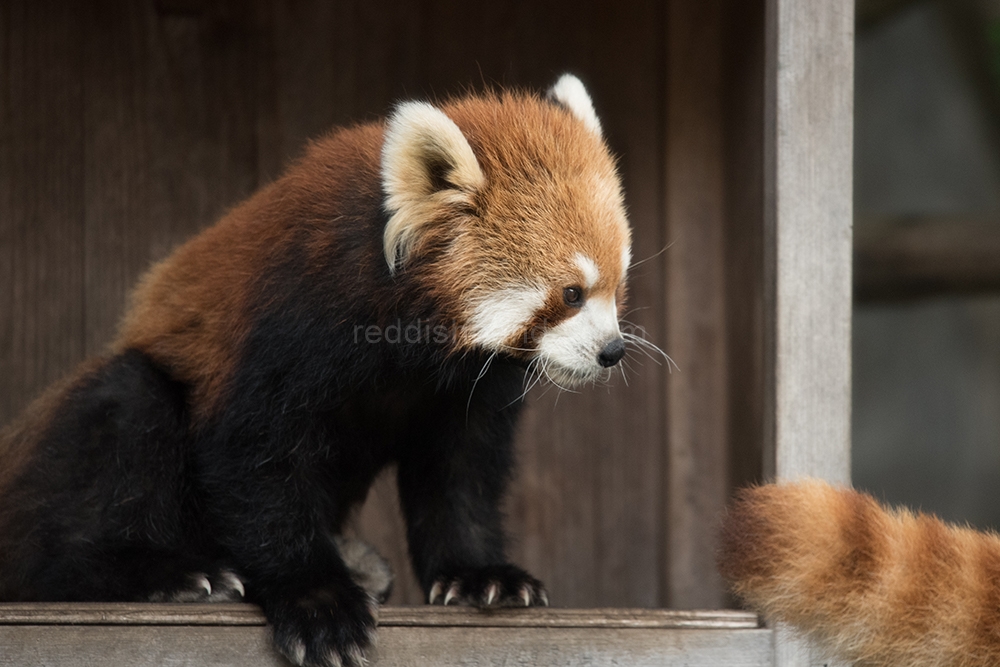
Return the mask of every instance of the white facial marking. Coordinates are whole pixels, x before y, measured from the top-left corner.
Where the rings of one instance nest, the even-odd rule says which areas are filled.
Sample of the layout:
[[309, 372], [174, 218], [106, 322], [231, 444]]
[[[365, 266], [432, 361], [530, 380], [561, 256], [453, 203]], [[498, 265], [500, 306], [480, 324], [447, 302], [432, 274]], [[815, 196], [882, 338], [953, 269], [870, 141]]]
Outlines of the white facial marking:
[[538, 349], [540, 353], [551, 369], [569, 382], [572, 376], [581, 381], [595, 377], [602, 369], [597, 360], [600, 352], [609, 341], [620, 336], [615, 298], [590, 298], [580, 311], [543, 334]]
[[583, 122], [585, 126], [598, 136], [602, 135], [601, 125], [594, 109], [592, 101], [584, 85], [577, 77], [570, 74], [563, 74], [548, 92], [550, 96], [564, 106], [575, 116]]
[[622, 248], [622, 279], [624, 279], [626, 275], [631, 264], [632, 257], [629, 245]]
[[577, 253], [574, 258], [575, 263], [583, 275], [584, 279], [584, 287], [591, 288], [596, 284], [600, 276], [599, 270], [595, 262], [587, 256], [581, 253]]
[[511, 287], [499, 290], [480, 300], [474, 307], [469, 325], [471, 329], [473, 342], [488, 349], [498, 349], [502, 344], [524, 328], [538, 310], [545, 304], [547, 293], [545, 289], [539, 286]]

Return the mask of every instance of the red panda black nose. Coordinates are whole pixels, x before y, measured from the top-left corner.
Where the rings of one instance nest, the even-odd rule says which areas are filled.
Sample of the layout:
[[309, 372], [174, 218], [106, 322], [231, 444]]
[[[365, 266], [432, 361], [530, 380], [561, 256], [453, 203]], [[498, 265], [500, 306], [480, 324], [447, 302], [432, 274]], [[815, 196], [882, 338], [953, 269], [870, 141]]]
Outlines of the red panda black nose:
[[616, 338], [605, 345], [598, 356], [598, 363], [603, 367], [607, 368], [613, 366], [619, 362], [624, 355], [626, 347], [623, 338]]

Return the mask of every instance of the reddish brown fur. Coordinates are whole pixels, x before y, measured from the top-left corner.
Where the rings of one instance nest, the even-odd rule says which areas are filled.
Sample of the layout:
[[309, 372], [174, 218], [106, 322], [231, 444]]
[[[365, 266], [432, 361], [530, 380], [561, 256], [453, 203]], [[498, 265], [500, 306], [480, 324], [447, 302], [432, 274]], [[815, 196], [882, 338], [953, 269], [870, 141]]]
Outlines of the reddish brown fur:
[[[467, 136], [488, 182], [474, 199], [479, 221], [454, 243], [455, 225], [462, 225], [461, 211], [443, 209], [441, 215], [449, 224], [423, 232], [416, 255], [434, 257], [420, 268], [428, 294], [452, 311], [443, 313], [460, 327], [468, 322], [466, 298], [526, 276], [551, 274], [554, 261], [567, 266], [562, 285], [582, 281], [570, 258], [579, 251], [591, 256], [602, 272], [590, 295], [611, 296], [619, 289], [621, 248], [628, 245], [628, 228], [623, 217], [615, 167], [601, 140], [565, 111], [536, 96], [504, 93], [500, 105], [496, 97], [466, 98], [440, 107]], [[383, 124], [372, 124], [343, 131], [314, 143], [303, 158], [282, 177], [282, 185], [267, 187], [152, 269], [140, 282], [113, 348], [116, 352], [131, 347], [144, 352], [191, 386], [196, 419], [206, 417], [221, 395], [236, 361], [235, 355], [251, 324], [255, 274], [246, 267], [264, 267], [275, 261], [292, 240], [295, 208], [305, 208], [317, 219], [332, 219], [344, 212], [320, 209], [342, 199], [336, 188], [361, 182], [380, 189], [379, 166]], [[310, 255], [332, 255], [336, 235], [317, 233], [307, 244]], [[561, 305], [546, 310], [547, 326], [567, 315]], [[593, 172], [592, 188], [580, 189], [579, 179], [561, 176]], [[359, 160], [369, 172], [349, 179], [343, 170], [357, 168]], [[295, 193], [296, 201], [276, 197], [278, 191]], [[557, 165], [566, 173], [550, 174], [546, 165]], [[552, 234], [550, 224], [554, 219], [564, 233]], [[527, 190], [520, 184], [526, 180], [542, 190]], [[539, 212], [539, 201], [549, 208]]]
[[[615, 166], [601, 140], [564, 111], [539, 98], [502, 93], [502, 106], [490, 98], [469, 98], [441, 106], [469, 140], [488, 182], [474, 203], [481, 221], [464, 241], [445, 254], [429, 269], [436, 281], [428, 286], [443, 293], [447, 302], [461, 304], [461, 295], [473, 294], [485, 288], [500, 288], [529, 276], [551, 275], [561, 286], [583, 283], [571, 259], [578, 251], [587, 254], [600, 268], [600, 279], [587, 296], [613, 297], [621, 279], [620, 251], [629, 245], [628, 227], [623, 217]], [[577, 174], [595, 174], [591, 187], [583, 189]], [[545, 312], [557, 321], [566, 315], [557, 308]], [[553, 265], [564, 267], [564, 274], [552, 276]], [[557, 164], [564, 173], [550, 174], [548, 168]], [[552, 234], [550, 225], [557, 222], [561, 233]], [[458, 321], [463, 321], [466, 311], [453, 313]], [[433, 231], [425, 239], [425, 243], [435, 243]], [[524, 188], [524, 180], [538, 189]], [[539, 211], [540, 202], [548, 208]]]
[[[132, 303], [113, 346], [115, 353], [130, 347], [142, 351], [173, 372], [176, 378], [192, 386], [191, 404], [195, 407], [195, 418], [203, 418], [212, 409], [237, 361], [235, 355], [252, 322], [251, 307], [266, 306], [256, 301], [255, 269], [271, 265], [284, 255], [296, 229], [296, 214], [304, 209], [317, 219], [333, 219], [342, 212], [331, 207], [341, 201], [336, 190], [347, 184], [368, 183], [371, 188], [379, 188], [378, 159], [382, 135], [381, 126], [370, 125], [341, 131], [337, 141], [329, 137], [315, 142], [303, 158], [286, 172], [279, 182], [263, 189], [215, 224], [185, 244], [144, 276], [131, 298]], [[349, 155], [363, 155], [370, 171], [366, 178], [350, 178], [342, 171], [349, 168]], [[310, 255], [326, 253], [332, 235], [316, 232], [306, 245]], [[288, 193], [293, 193], [295, 200], [289, 202]]]
[[814, 481], [765, 486], [741, 491], [723, 523], [718, 567], [742, 599], [772, 619], [787, 622], [809, 634], [834, 655], [866, 665], [893, 665], [970, 667], [1000, 664], [1000, 539], [995, 535], [952, 526], [926, 515], [884, 509], [868, 495]]

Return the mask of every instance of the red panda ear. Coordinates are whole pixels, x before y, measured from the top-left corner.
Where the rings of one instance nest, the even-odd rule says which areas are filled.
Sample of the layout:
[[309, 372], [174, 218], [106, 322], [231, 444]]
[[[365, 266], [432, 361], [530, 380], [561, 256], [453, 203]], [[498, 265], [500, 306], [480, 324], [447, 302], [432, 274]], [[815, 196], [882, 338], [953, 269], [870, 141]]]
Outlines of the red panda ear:
[[567, 73], [562, 75], [558, 80], [549, 90], [547, 96], [550, 100], [567, 109], [587, 127], [598, 136], [602, 136], [602, 129], [591, 99], [584, 85], [576, 76]]
[[471, 204], [474, 193], [484, 184], [485, 178], [470, 145], [456, 124], [439, 109], [423, 102], [408, 102], [398, 106], [387, 122], [382, 152], [382, 182], [386, 197], [384, 206], [390, 217], [383, 235], [385, 257], [391, 272], [404, 265], [418, 240], [421, 229], [440, 212], [442, 207]]

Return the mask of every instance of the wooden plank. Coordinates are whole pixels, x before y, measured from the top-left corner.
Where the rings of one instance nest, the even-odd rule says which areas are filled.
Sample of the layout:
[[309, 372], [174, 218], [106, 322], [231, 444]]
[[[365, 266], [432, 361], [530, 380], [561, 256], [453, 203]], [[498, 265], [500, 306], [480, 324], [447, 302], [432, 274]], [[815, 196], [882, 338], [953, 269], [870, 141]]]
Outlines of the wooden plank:
[[152, 667], [161, 665], [203, 667], [288, 667], [288, 663], [282, 659], [272, 647], [269, 631], [263, 627], [177, 627], [136, 626], [111, 629], [97, 626], [0, 626], [0, 667], [19, 667], [25, 665], [45, 665], [49, 667], [87, 667], [97, 665], [109, 667]]
[[617, 630], [522, 628], [515, 630], [496, 628], [481, 628], [473, 632], [460, 628], [439, 628], [432, 632], [418, 628], [386, 628], [380, 635], [372, 663], [384, 667], [429, 665], [444, 667], [456, 666], [473, 667], [492, 665], [569, 667], [627, 665], [634, 667], [661, 667], [665, 665], [683, 665], [687, 667], [718, 667], [723, 664], [732, 667], [772, 665], [771, 633], [764, 629], [729, 631], [705, 630]]
[[[790, 0], [766, 0], [765, 113], [765, 371], [765, 473], [782, 480], [812, 475], [841, 483], [850, 482], [850, 373], [853, 55], [854, 0], [819, 0], [807, 4]], [[775, 665], [804, 666], [819, 662], [813, 650], [789, 628], [779, 625], [775, 631]]]
[[811, 474], [846, 484], [849, 480], [852, 166], [853, 54], [853, 2], [849, 0], [819, 0], [807, 4], [790, 0], [767, 0], [767, 42], [765, 116], [765, 264], [770, 291], [766, 305], [769, 344], [768, 375], [768, 472], [782, 479]]
[[[629, 298], [622, 328], [671, 353], [663, 315], [669, 294], [663, 287], [666, 281], [666, 253], [658, 254], [668, 242], [663, 224], [664, 132], [663, 116], [666, 108], [665, 52], [667, 7], [664, 3], [593, 3], [586, 30], [574, 31], [575, 54], [587, 58], [581, 73], [590, 86], [612, 153], [618, 155], [628, 212], [633, 229], [633, 265], [629, 273]], [[662, 574], [669, 528], [653, 504], [661, 506], [669, 484], [664, 472], [668, 439], [663, 408], [670, 367], [654, 353], [647, 356], [634, 347], [627, 353], [622, 377], [607, 392], [589, 390], [583, 412], [569, 411], [578, 440], [591, 439], [596, 446], [599, 496], [596, 549], [599, 558], [595, 596], [587, 605], [656, 606], [689, 606], [667, 598]], [[581, 414], [594, 414], [593, 424], [578, 418]], [[552, 28], [558, 31], [560, 18], [556, 15]]]
[[329, 129], [332, 124], [334, 68], [333, 52], [338, 40], [332, 37], [335, 21], [336, 4], [313, 1], [286, 3], [258, 0], [253, 3], [257, 36], [257, 90], [256, 101], [258, 182], [265, 183], [275, 180], [292, 157], [301, 154], [307, 140]]
[[920, 217], [871, 220], [859, 225], [854, 244], [854, 295], [856, 300], [868, 302], [917, 298], [944, 295], [965, 295], [1000, 292], [1000, 219], [991, 218]]
[[669, 3], [668, 29], [665, 198], [666, 204], [668, 291], [665, 311], [669, 350], [681, 367], [669, 376], [667, 404], [669, 442], [666, 518], [669, 534], [665, 578], [669, 585], [669, 604], [676, 607], [721, 608], [725, 599], [725, 587], [714, 567], [715, 534], [713, 528], [727, 501], [727, 457], [728, 397], [724, 225], [725, 203], [722, 85], [722, 1], [712, 0], [696, 3], [679, 0]]
[[256, 41], [251, 3], [220, 0], [216, 2], [155, 3], [146, 14], [145, 32], [150, 51], [147, 69], [140, 84], [147, 89], [149, 98], [146, 129], [148, 145], [149, 203], [143, 223], [147, 229], [150, 259], [157, 260], [195, 233], [218, 219], [227, 209], [251, 194], [258, 187], [256, 104]]
[[151, 228], [144, 221], [149, 205], [149, 148], [147, 138], [148, 92], [144, 84], [149, 69], [148, 48], [145, 31], [147, 4], [126, 0], [104, 0], [82, 5], [78, 15], [86, 35], [83, 63], [86, 88], [83, 113], [84, 131], [83, 169], [86, 175], [86, 187], [83, 208], [85, 239], [83, 258], [85, 269], [85, 346], [88, 357], [102, 352], [112, 338], [125, 306], [127, 296], [137, 278], [149, 263]]
[[256, 605], [236, 603], [204, 604], [112, 603], [30, 602], [26, 603], [0, 603], [0, 625], [235, 625], [265, 625], [264, 615]]
[[730, 489], [761, 481], [764, 437], [764, 215], [763, 134], [764, 94], [764, 40], [765, 10], [763, 1], [727, 0], [724, 19], [725, 79], [722, 105], [726, 112], [725, 254], [727, 343], [729, 368], [728, 467]]
[[[440, 667], [494, 665], [546, 665], [554, 667], [629, 665], [637, 667], [670, 665], [703, 666], [761, 667], [772, 664], [771, 633], [767, 630], [617, 630], [521, 628], [457, 628], [382, 627], [378, 635], [378, 644], [369, 657], [373, 666]], [[265, 627], [229, 627], [129, 626], [113, 628], [89, 626], [0, 626], [0, 666], [9, 667], [31, 664], [73, 667], [88, 665], [128, 666], [178, 665], [260, 667], [287, 666], [270, 645], [270, 633]]]
[[[725, 610], [713, 611], [687, 611], [610, 608], [593, 609], [513, 608], [483, 612], [466, 607], [428, 606], [414, 607], [381, 607], [379, 617], [379, 626], [448, 627], [489, 627], [699, 629], [753, 629], [759, 627], [758, 616], [749, 612]], [[162, 604], [145, 603], [0, 603], [0, 625], [264, 625], [266, 621], [259, 608], [252, 604], [234, 603], [195, 604], [191, 603]]]
[[[370, 656], [374, 665], [566, 665], [771, 665], [771, 632], [760, 628], [756, 614], [736, 611], [681, 611], [638, 609], [507, 609], [484, 613], [465, 607], [383, 607], [380, 613], [377, 647]], [[273, 652], [264, 617], [256, 606], [243, 604], [0, 603], [0, 666], [28, 664], [65, 665], [152, 665], [169, 664], [258, 666], [286, 664]]]
[[61, 376], [84, 357], [83, 238], [82, 205], [84, 181], [82, 104], [83, 100], [82, 52], [85, 35], [79, 28], [72, 3], [22, 0], [0, 3], [0, 45], [4, 46], [0, 60], [0, 379], [0, 425], [9, 422], [42, 388]]

